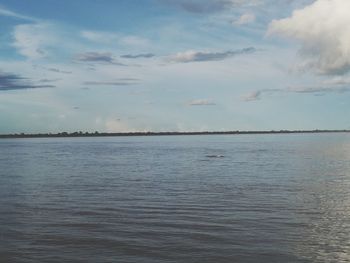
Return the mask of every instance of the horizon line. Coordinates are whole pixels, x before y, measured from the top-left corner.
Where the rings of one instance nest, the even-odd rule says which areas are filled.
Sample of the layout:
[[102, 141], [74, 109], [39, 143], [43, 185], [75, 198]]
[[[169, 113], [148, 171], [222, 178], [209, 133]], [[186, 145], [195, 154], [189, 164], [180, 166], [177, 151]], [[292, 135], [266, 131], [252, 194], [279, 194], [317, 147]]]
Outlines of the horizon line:
[[133, 132], [97, 132], [99, 131], [91, 132], [84, 132], [80, 131], [76, 132], [39, 133], [20, 133], [0, 134], [0, 138], [39, 138], [62, 137], [112, 137], [141, 136], [168, 136], [191, 135], [230, 135], [259, 134], [294, 134], [317, 133], [346, 133], [350, 132], [350, 129], [337, 129], [333, 130], [325, 129], [315, 129], [313, 130], [251, 130], [243, 131], [239, 130], [233, 131], [187, 131], [189, 132], [181, 131], [175, 132], [175, 131], [153, 132], [155, 131]]

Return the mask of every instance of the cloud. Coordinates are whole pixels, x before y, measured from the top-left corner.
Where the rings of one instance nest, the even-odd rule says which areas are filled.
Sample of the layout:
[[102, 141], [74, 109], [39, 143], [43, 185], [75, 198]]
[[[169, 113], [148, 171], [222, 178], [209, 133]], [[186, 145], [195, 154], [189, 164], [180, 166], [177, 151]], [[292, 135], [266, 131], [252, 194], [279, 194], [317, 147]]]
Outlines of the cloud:
[[324, 81], [314, 85], [298, 85], [290, 86], [286, 88], [276, 89], [263, 89], [254, 91], [246, 95], [242, 96], [242, 100], [247, 101], [245, 102], [260, 100], [263, 94], [286, 93], [314, 94], [316, 95], [330, 93], [339, 93], [350, 92], [350, 79], [341, 77], [338, 77], [325, 80]]
[[194, 50], [183, 52], [178, 53], [173, 56], [172, 55], [169, 59], [170, 62], [184, 63], [195, 62], [214, 61], [218, 61], [222, 60], [239, 55], [255, 53], [258, 50], [253, 47], [247, 47], [249, 48], [245, 48], [238, 50], [231, 51], [217, 52], [208, 52], [192, 51]]
[[52, 72], [66, 74], [72, 74], [72, 72], [70, 71], [66, 71], [56, 68], [47, 68], [47, 70]]
[[14, 18], [19, 19], [32, 21], [36, 21], [37, 20], [33, 18], [28, 16], [22, 15], [18, 13], [11, 11], [1, 6], [0, 7], [0, 16], [5, 16]]
[[94, 31], [84, 30], [86, 31], [81, 31], [80, 34], [82, 37], [90, 41], [100, 43], [107, 43], [116, 42], [119, 40], [119, 36], [116, 34], [110, 32]]
[[30, 59], [40, 59], [46, 57], [48, 54], [46, 48], [52, 41], [51, 34], [47, 32], [51, 30], [49, 30], [49, 25], [47, 24], [37, 23], [39, 24], [25, 24], [17, 25], [14, 30], [13, 35], [14, 42], [13, 45], [18, 51], [18, 53]]
[[80, 32], [81, 37], [88, 40], [89, 41], [101, 44], [117, 44], [126, 46], [141, 47], [149, 46], [150, 42], [149, 39], [144, 38], [140, 36], [132, 35], [125, 35], [117, 34], [113, 32], [85, 30]]
[[56, 82], [62, 79], [40, 79], [39, 82], [44, 83], [49, 83]]
[[119, 43], [120, 41], [120, 44], [127, 46], [141, 47], [145, 47], [150, 45], [150, 41], [147, 39], [139, 36], [127, 35], [129, 36], [124, 36], [120, 38]]
[[248, 24], [255, 22], [256, 16], [255, 18], [255, 14], [251, 13], [246, 13], [242, 15], [235, 21], [233, 21], [233, 24], [237, 26]]
[[257, 90], [259, 91], [254, 91], [246, 95], [242, 96], [242, 99], [247, 102], [252, 101], [260, 100], [262, 92], [261, 90]]
[[193, 13], [201, 14], [212, 13], [223, 11], [234, 7], [243, 6], [253, 6], [257, 5], [262, 2], [258, 0], [163, 0], [163, 2], [177, 7], [188, 12]]
[[126, 66], [125, 65], [116, 61], [113, 56], [112, 53], [108, 52], [84, 52], [86, 53], [81, 53], [76, 55], [75, 57], [75, 61], [81, 62], [100, 63], [113, 64], [122, 66]]
[[350, 72], [350, 17], [349, 13], [350, 7], [350, 1], [338, 0], [318, 0], [302, 9], [294, 11], [291, 17], [272, 21], [269, 26], [268, 35], [274, 34], [284, 36], [296, 40], [301, 43], [300, 53], [303, 59], [302, 68], [310, 69], [318, 74], [333, 75], [341, 75]]
[[145, 53], [143, 54], [130, 54], [122, 55], [119, 57], [124, 58], [130, 59], [145, 58], [150, 58], [155, 57], [155, 54], [149, 53]]
[[216, 103], [209, 99], [196, 99], [198, 100], [193, 100], [188, 103], [189, 106], [212, 106], [216, 105]]
[[88, 62], [102, 62], [111, 63], [115, 60], [114, 59], [112, 54], [108, 52], [104, 53], [94, 52], [88, 52], [84, 53], [81, 53], [76, 55], [75, 59], [79, 61]]
[[322, 85], [318, 86], [292, 86], [287, 88], [286, 90], [287, 92], [300, 93], [340, 93], [350, 91], [350, 87], [341, 85], [334, 86], [330, 85]]
[[135, 85], [139, 84], [139, 80], [134, 78], [120, 78], [120, 79], [112, 81], [87, 81], [83, 82], [84, 85], [93, 86], [124, 86]]
[[31, 83], [28, 79], [16, 74], [0, 72], [0, 91], [17, 90], [29, 89], [42, 88], [52, 88], [56, 86], [50, 85], [35, 85]]

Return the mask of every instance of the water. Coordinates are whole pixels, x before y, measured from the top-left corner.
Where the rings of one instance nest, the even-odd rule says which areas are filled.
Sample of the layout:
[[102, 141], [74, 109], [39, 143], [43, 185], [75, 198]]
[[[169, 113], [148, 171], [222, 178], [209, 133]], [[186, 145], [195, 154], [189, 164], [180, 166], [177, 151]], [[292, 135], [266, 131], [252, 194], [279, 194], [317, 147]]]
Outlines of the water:
[[201, 262], [257, 262], [261, 263], [310, 262], [350, 262], [350, 134], [297, 134], [293, 135], [192, 136], [99, 138], [0, 139], [0, 262]]

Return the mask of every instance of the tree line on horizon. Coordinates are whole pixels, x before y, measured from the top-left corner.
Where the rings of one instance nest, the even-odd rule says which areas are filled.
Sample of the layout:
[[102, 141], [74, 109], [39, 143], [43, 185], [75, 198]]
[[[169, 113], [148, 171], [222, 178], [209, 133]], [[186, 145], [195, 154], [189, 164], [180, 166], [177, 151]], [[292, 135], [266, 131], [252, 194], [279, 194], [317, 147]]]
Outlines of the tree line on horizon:
[[0, 138], [9, 138], [13, 137], [17, 138], [40, 137], [81, 137], [104, 136], [133, 136], [170, 135], [204, 135], [237, 134], [270, 134], [293, 133], [315, 133], [338, 132], [350, 132], [350, 130], [322, 130], [316, 129], [314, 130], [281, 130], [259, 131], [238, 131], [240, 130], [232, 131], [214, 131], [192, 132], [154, 132], [150, 131], [144, 132], [119, 132], [113, 133], [94, 131], [96, 132], [85, 132], [81, 131], [71, 132], [47, 133], [36, 133], [34, 134], [26, 133], [0, 134]]

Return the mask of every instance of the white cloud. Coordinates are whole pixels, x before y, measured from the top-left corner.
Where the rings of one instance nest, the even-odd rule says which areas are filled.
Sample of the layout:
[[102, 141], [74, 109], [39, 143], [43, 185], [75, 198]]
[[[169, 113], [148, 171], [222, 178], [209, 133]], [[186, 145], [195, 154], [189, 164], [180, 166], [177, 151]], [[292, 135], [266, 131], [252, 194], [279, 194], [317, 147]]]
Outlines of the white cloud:
[[196, 99], [198, 100], [194, 100], [190, 101], [188, 105], [191, 106], [213, 106], [217, 104], [210, 99]]
[[237, 20], [233, 22], [233, 24], [238, 26], [241, 25], [249, 24], [255, 22], [256, 16], [255, 18], [255, 14], [251, 13], [246, 13], [242, 15], [237, 19]]
[[334, 77], [330, 79], [327, 79], [321, 84], [326, 85], [337, 86], [348, 85], [346, 86], [350, 85], [350, 79], [343, 76], [338, 76]]
[[19, 14], [15, 12], [9, 10], [0, 6], [0, 16], [4, 16], [11, 17], [24, 20], [34, 21], [37, 20], [31, 17]]
[[300, 53], [304, 59], [301, 67], [314, 70], [317, 74], [339, 75], [344, 74], [350, 71], [350, 16], [349, 12], [350, 8], [350, 1], [344, 0], [318, 0], [302, 9], [294, 11], [291, 17], [279, 20], [273, 20], [269, 26], [268, 34], [276, 34], [297, 40], [301, 43], [301, 48]]
[[151, 42], [147, 39], [139, 36], [131, 35], [123, 35], [111, 32], [101, 31], [95, 31], [85, 30], [80, 32], [81, 37], [88, 40], [92, 42], [103, 44], [118, 44], [126, 46], [138, 47], [142, 47], [149, 46]]
[[143, 47], [148, 46], [150, 43], [151, 42], [147, 39], [142, 37], [130, 35], [129, 36], [125, 36], [120, 38], [120, 43], [124, 45], [130, 46]]
[[249, 54], [253, 53], [257, 51], [254, 47], [247, 47], [249, 48], [245, 48], [238, 50], [232, 50], [216, 52], [204, 51], [206, 52], [192, 50], [181, 52], [169, 57], [169, 61], [173, 62], [182, 63], [196, 62], [213, 61], [218, 61], [222, 60], [239, 55], [248, 54]]
[[255, 101], [260, 99], [261, 97], [261, 93], [262, 93], [259, 89], [258, 91], [254, 91], [250, 93], [243, 96], [242, 97], [243, 100], [247, 102], [251, 101]]
[[42, 23], [35, 24], [25, 24], [17, 25], [14, 30], [13, 35], [14, 41], [13, 45], [18, 51], [18, 53], [30, 59], [39, 59], [47, 56], [48, 53], [46, 48], [54, 42], [55, 42], [54, 38], [51, 33], [50, 25]]
[[119, 36], [116, 34], [108, 32], [96, 31], [92, 31], [86, 30], [80, 32], [81, 37], [82, 37], [90, 41], [100, 43], [108, 44], [114, 42], [116, 43], [119, 39]]
[[319, 84], [321, 85], [309, 86], [292, 86], [288, 87], [285, 91], [295, 93], [311, 93], [309, 94], [316, 93], [337, 93], [348, 92], [349, 90], [348, 86], [341, 85], [335, 84], [337, 85], [328, 84], [330, 85], [323, 84]]

